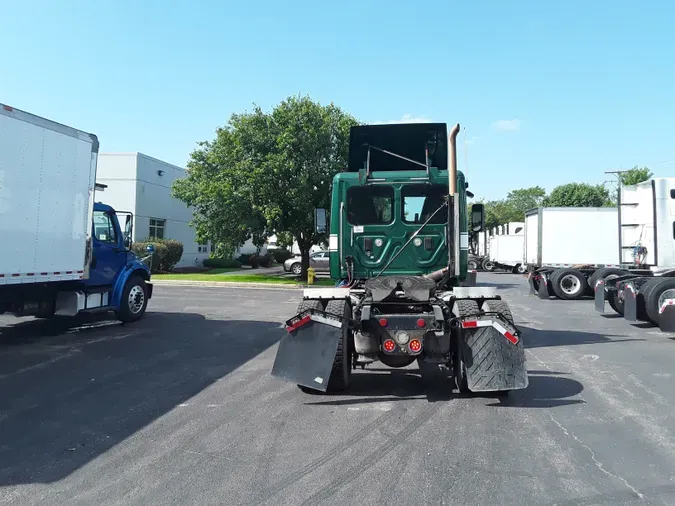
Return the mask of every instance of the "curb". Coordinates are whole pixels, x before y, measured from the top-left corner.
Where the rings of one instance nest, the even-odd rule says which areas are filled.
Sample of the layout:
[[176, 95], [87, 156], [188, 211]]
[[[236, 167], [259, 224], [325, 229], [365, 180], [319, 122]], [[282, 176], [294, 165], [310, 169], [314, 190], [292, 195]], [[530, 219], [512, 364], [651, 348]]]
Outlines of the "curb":
[[182, 286], [205, 287], [216, 288], [220, 287], [229, 288], [242, 288], [265, 289], [288, 290], [300, 290], [308, 287], [301, 285], [294, 285], [274, 283], [257, 283], [235, 282], [192, 281], [188, 280], [151, 280], [151, 283], [156, 286]]

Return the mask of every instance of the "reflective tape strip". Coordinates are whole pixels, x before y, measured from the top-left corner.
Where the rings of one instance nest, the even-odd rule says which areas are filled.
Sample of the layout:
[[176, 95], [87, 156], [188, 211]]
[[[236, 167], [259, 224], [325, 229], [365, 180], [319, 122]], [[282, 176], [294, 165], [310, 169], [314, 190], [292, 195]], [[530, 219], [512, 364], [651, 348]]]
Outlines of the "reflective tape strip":
[[54, 276], [67, 275], [82, 274], [84, 273], [83, 269], [78, 271], [68, 271], [46, 272], [36, 272], [18, 273], [0, 274], [0, 278], [9, 277], [17, 277], [26, 276], [30, 277], [35, 276]]
[[510, 342], [515, 345], [519, 342], [519, 338], [514, 334], [509, 331], [502, 325], [497, 321], [487, 319], [489, 320], [473, 320], [463, 321], [461, 325], [463, 329], [464, 328], [472, 328], [492, 326]]

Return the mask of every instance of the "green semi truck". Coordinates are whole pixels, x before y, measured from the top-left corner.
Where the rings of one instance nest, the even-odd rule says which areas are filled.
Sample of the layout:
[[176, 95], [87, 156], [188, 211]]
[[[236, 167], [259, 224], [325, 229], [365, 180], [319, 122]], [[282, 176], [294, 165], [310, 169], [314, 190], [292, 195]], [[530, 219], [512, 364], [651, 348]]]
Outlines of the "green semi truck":
[[294, 383], [307, 392], [332, 392], [348, 390], [353, 370], [378, 361], [391, 368], [407, 367], [417, 361], [421, 371], [444, 367], [452, 373], [459, 393], [494, 391], [501, 394], [529, 386], [523, 343], [507, 304], [491, 286], [476, 286], [474, 271], [467, 271], [469, 235], [484, 229], [484, 205], [473, 204], [467, 217], [467, 199], [473, 196], [462, 172], [457, 170], [456, 145], [459, 124], [449, 132], [445, 123], [354, 126], [351, 130], [347, 170], [334, 176], [330, 210], [315, 209], [316, 232], [329, 235], [330, 273], [337, 286], [305, 289], [296, 314], [285, 323], [287, 332], [280, 343], [271, 375]]

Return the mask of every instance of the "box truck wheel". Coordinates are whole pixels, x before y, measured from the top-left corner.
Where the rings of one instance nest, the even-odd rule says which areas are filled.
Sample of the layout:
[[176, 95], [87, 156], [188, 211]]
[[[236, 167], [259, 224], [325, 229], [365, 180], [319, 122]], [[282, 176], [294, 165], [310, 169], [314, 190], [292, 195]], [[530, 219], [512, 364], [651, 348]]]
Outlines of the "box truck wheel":
[[131, 276], [127, 281], [122, 293], [119, 309], [116, 312], [117, 318], [123, 322], [133, 322], [139, 320], [144, 314], [146, 310], [148, 302], [147, 291], [147, 287], [145, 281], [139, 276]]
[[483, 270], [489, 272], [491, 272], [495, 270], [495, 266], [494, 262], [493, 262], [488, 259], [484, 259], [482, 266]]
[[579, 299], [587, 293], [588, 289], [588, 282], [583, 273], [575, 269], [560, 269], [552, 277], [552, 287], [554, 292], [560, 299], [567, 300], [574, 300]]

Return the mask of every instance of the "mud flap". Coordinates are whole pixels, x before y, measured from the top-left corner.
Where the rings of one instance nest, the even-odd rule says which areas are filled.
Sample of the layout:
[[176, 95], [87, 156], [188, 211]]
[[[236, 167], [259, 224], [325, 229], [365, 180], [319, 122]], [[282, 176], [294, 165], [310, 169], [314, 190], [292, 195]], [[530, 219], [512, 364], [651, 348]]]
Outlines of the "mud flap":
[[675, 299], [669, 299], [671, 298], [665, 300], [659, 309], [659, 327], [661, 331], [666, 332], [675, 332]]
[[347, 323], [342, 321], [339, 317], [317, 310], [312, 309], [299, 314], [286, 322], [286, 335], [281, 339], [271, 374], [280, 379], [323, 392], [327, 391], [328, 383], [339, 343], [342, 336], [342, 325]]
[[527, 277], [529, 288], [530, 288], [529, 293], [530, 295], [534, 295], [537, 293], [538, 289], [538, 273], [534, 272], [530, 272]]
[[525, 351], [519, 332], [509, 323], [495, 315], [490, 315], [462, 321], [460, 325], [462, 330], [461, 343], [462, 358], [466, 370], [467, 382], [470, 391], [475, 392], [518, 390], [528, 388], [529, 382], [526, 365]]
[[627, 321], [634, 322], [638, 322], [638, 315], [637, 292], [633, 284], [629, 282], [624, 284], [623, 297], [624, 295], [624, 317]]
[[605, 311], [605, 301], [606, 299], [605, 282], [603, 279], [599, 279], [596, 283], [594, 289], [594, 307], [597, 312], [604, 313]]
[[547, 300], [550, 299], [549, 282], [545, 272], [538, 273], [539, 278], [538, 283], [537, 294], [538, 298]]

